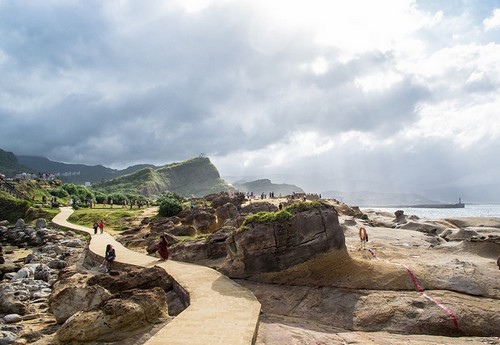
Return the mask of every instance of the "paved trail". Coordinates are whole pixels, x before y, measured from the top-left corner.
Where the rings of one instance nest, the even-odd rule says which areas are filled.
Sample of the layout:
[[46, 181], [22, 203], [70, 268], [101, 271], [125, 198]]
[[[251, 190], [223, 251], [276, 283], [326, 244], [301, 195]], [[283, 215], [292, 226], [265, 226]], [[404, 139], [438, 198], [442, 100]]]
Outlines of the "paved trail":
[[190, 305], [162, 329], [149, 339], [145, 344], [150, 345], [168, 344], [173, 345], [243, 345], [254, 344], [258, 328], [261, 305], [252, 293], [218, 272], [212, 269], [202, 266], [169, 260], [161, 261], [153, 257], [129, 250], [123, 246], [107, 233], [94, 235], [92, 229], [69, 223], [67, 219], [73, 211], [70, 207], [62, 207], [60, 213], [54, 217], [53, 222], [64, 227], [88, 232], [92, 236], [89, 248], [94, 253], [103, 256], [107, 243], [112, 244], [115, 248], [117, 255], [116, 262], [146, 267], [159, 266], [164, 268], [173, 279], [189, 293]]

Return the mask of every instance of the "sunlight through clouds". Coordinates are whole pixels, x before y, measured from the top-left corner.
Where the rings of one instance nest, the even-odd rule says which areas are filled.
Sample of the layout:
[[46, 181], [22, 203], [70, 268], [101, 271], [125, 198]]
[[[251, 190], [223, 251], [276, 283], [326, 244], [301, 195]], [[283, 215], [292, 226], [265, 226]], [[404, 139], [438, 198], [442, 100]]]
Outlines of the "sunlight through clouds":
[[[459, 174], [477, 176], [481, 167], [475, 161], [482, 156], [486, 163], [498, 161], [500, 142], [498, 113], [500, 89], [500, 10], [497, 2], [412, 0], [348, 1], [314, 0], [159, 0], [143, 1], [125, 0], [95, 2], [53, 1], [0, 1], [0, 119], [0, 148], [18, 154], [40, 155], [59, 161], [88, 164], [105, 164], [118, 169], [139, 163], [162, 164], [186, 159], [203, 152], [217, 163], [221, 174], [242, 178], [266, 173], [279, 175], [284, 171], [303, 171], [295, 180], [306, 188], [319, 192], [338, 170], [353, 179], [365, 178], [356, 170], [358, 163], [380, 167], [369, 179], [385, 180], [396, 164], [401, 181], [418, 180], [421, 185], [433, 182], [417, 167], [431, 166], [438, 161], [453, 167], [453, 157], [462, 157], [464, 168]], [[101, 137], [114, 150], [104, 150], [90, 143], [101, 142]]]
[[359, 78], [355, 79], [355, 84], [362, 88], [365, 92], [376, 91], [383, 91], [391, 87], [395, 84], [401, 81], [403, 78], [401, 74], [391, 71], [384, 73], [382, 72], [373, 74]]
[[485, 30], [486, 31], [492, 30], [496, 30], [500, 29], [500, 9], [495, 9], [492, 16], [488, 18], [486, 18], [483, 22]]

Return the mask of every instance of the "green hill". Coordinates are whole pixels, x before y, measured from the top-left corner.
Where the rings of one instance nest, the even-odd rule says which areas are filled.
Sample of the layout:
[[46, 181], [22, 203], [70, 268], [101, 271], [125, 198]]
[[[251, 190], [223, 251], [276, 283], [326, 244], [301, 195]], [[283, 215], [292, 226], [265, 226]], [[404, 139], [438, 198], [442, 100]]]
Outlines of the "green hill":
[[162, 167], [156, 168], [148, 167], [129, 174], [98, 183], [92, 184], [94, 189], [107, 193], [121, 192], [122, 193], [136, 193], [148, 196], [157, 196], [164, 192], [171, 191], [186, 197], [194, 196], [199, 197], [218, 192], [234, 189], [221, 178], [215, 166], [205, 157], [197, 157], [186, 161], [169, 164]]
[[4, 174], [7, 177], [13, 177], [17, 174], [25, 172], [34, 172], [34, 169], [30, 169], [30, 168], [20, 163], [14, 153], [5, 151], [0, 148], [0, 174]]

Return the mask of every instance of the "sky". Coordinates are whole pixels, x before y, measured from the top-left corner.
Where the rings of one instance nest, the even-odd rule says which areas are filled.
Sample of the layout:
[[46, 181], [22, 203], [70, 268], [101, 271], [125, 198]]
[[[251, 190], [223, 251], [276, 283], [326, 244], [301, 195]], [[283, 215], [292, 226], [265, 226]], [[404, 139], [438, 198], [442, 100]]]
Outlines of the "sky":
[[206, 154], [226, 180], [269, 178], [276, 183], [295, 183], [307, 192], [372, 190], [382, 192], [419, 192], [442, 198], [500, 201], [500, 116], [500, 0], [358, 0], [342, 1], [320, 0], [255, 0], [241, 1], [219, 0], [148, 1], [0, 0], [0, 148], [18, 155], [37, 155], [61, 162], [105, 166], [118, 169], [141, 163], [162, 165]]

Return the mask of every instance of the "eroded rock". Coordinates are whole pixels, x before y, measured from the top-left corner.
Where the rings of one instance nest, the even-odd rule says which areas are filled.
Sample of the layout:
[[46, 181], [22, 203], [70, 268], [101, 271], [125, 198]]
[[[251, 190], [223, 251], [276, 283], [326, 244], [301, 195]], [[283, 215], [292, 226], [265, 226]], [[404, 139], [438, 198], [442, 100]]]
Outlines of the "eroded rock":
[[63, 326], [57, 331], [54, 337], [55, 344], [65, 344], [82, 343], [95, 341], [108, 342], [123, 340], [132, 335], [155, 323], [161, 318], [168, 317], [166, 299], [166, 295], [162, 288], [157, 287], [150, 290], [144, 290], [138, 289], [125, 291], [114, 298], [108, 300], [99, 306], [89, 310], [79, 312], [75, 314], [65, 322]]
[[264, 272], [277, 272], [306, 261], [317, 254], [325, 252], [332, 248], [339, 249], [345, 248], [345, 240], [343, 232], [340, 226], [336, 210], [330, 205], [317, 203], [312, 206], [307, 206], [293, 214], [291, 218], [283, 221], [278, 220], [271, 222], [250, 221], [237, 231], [233, 232], [226, 240], [227, 250], [229, 254], [222, 271], [230, 277], [245, 277]]

